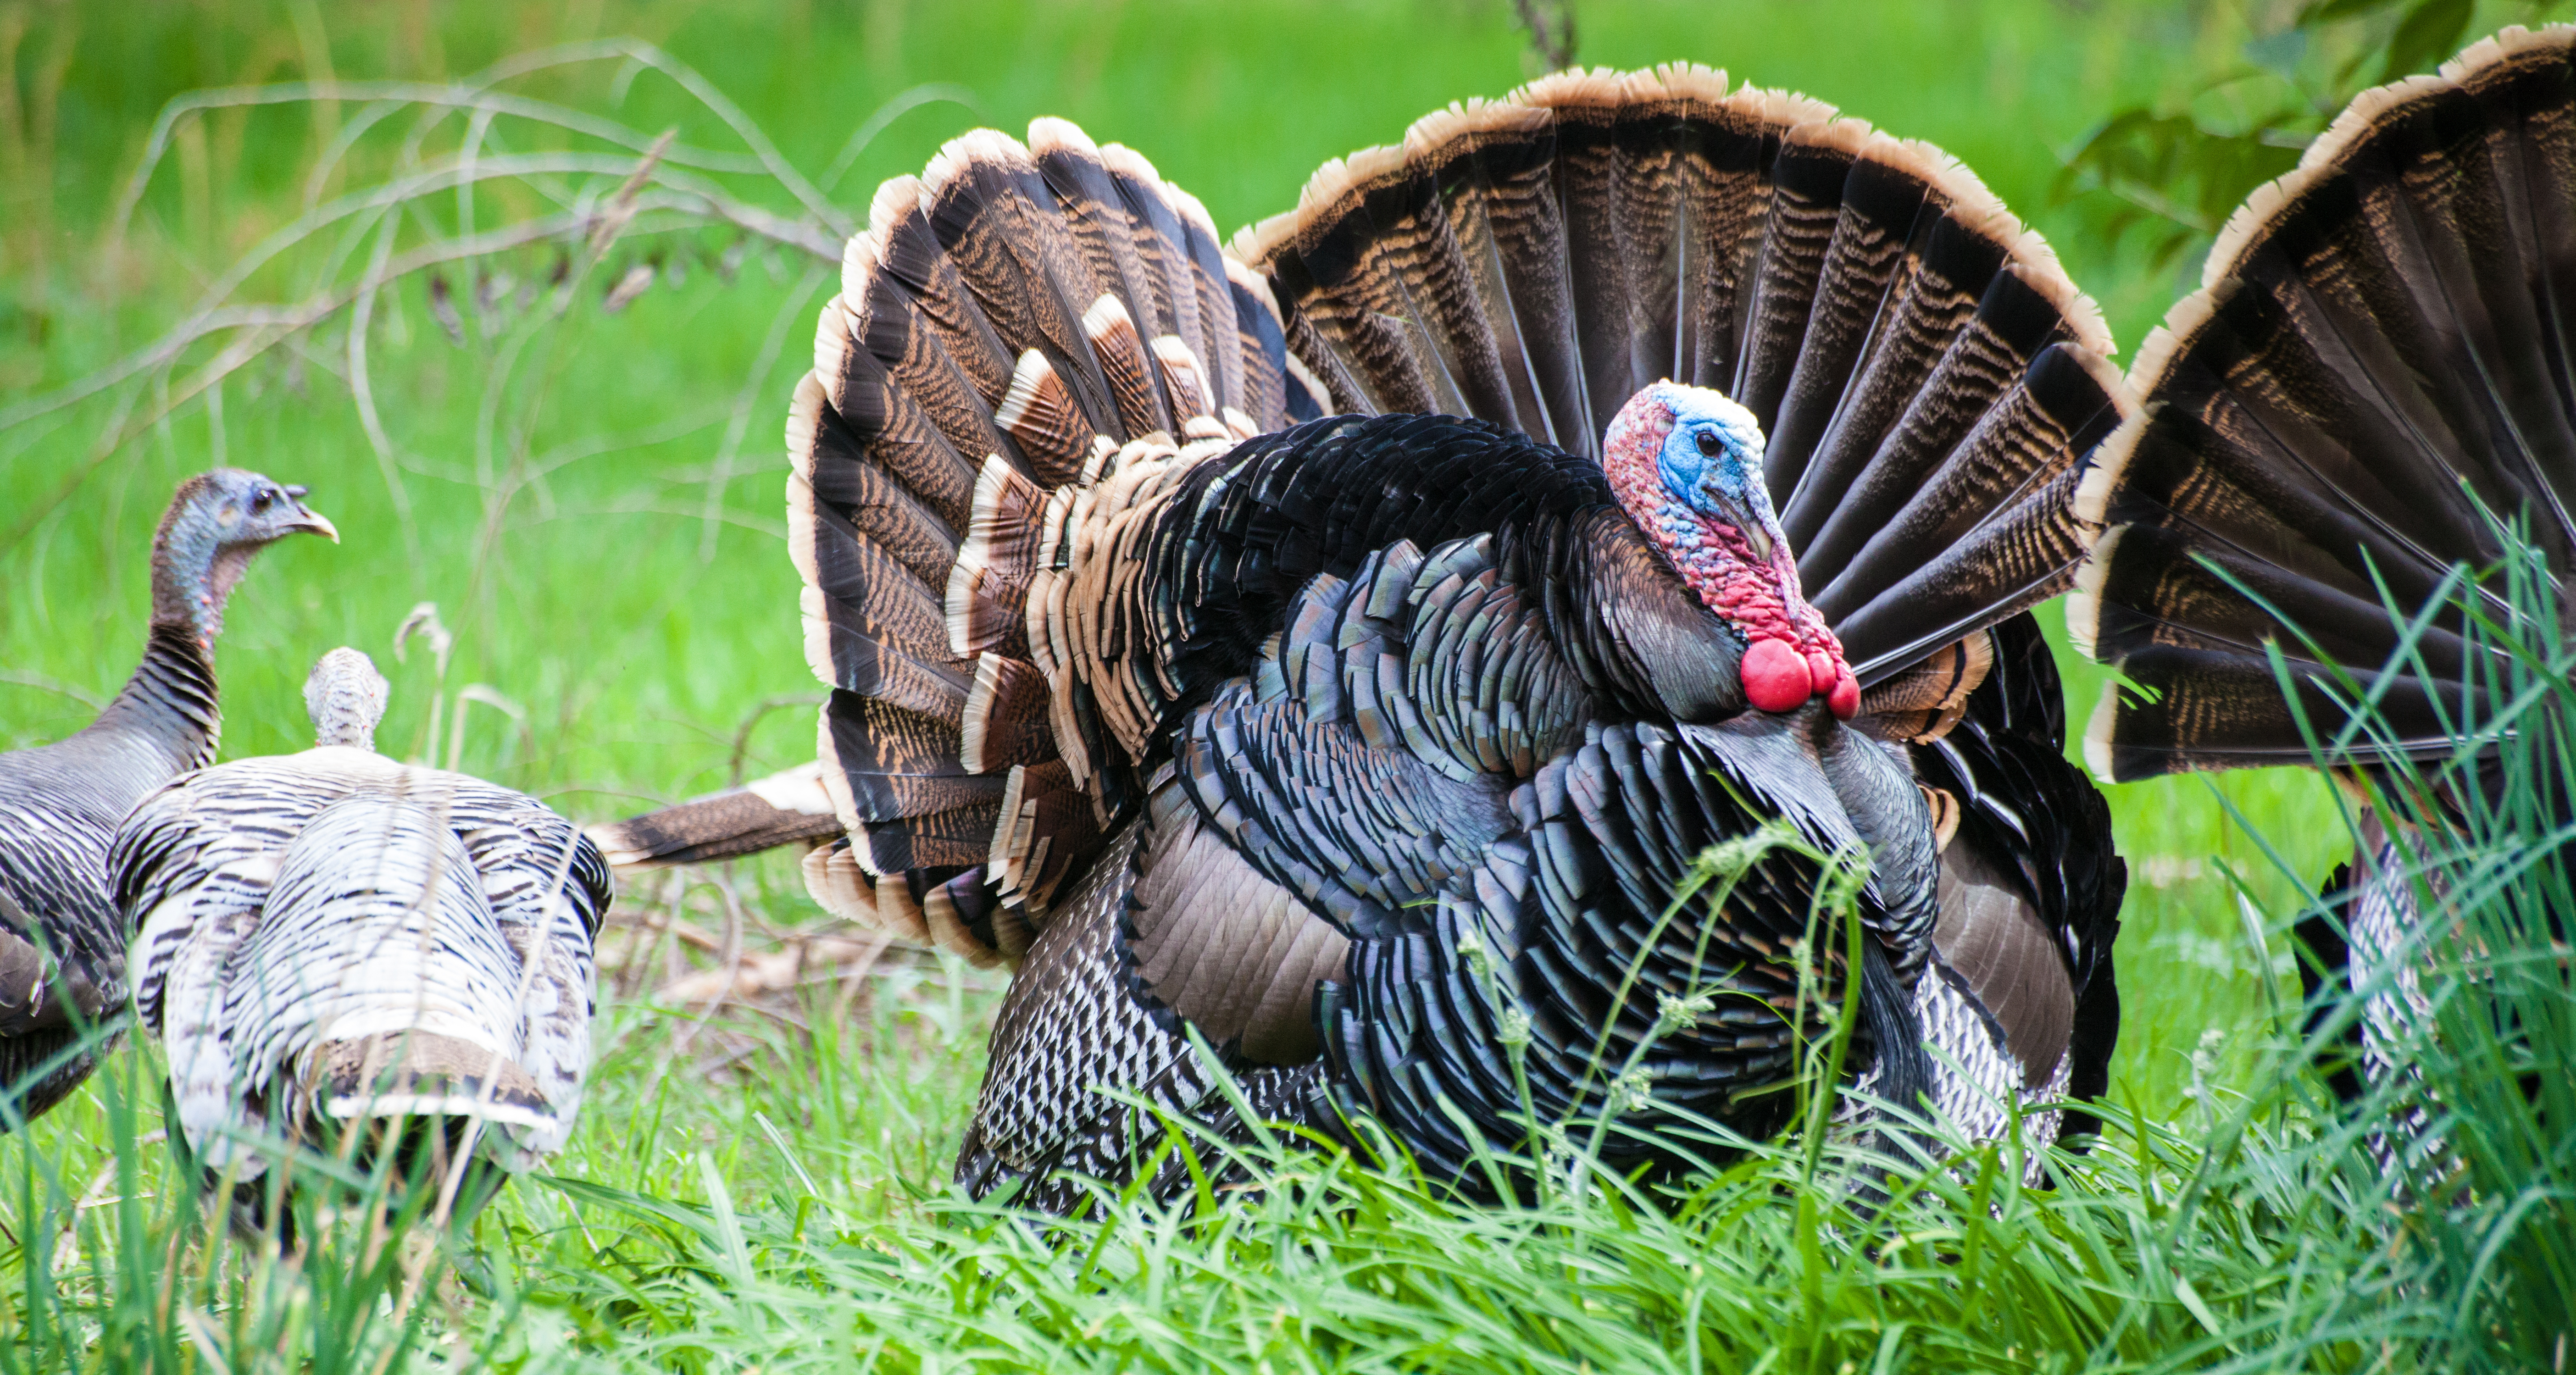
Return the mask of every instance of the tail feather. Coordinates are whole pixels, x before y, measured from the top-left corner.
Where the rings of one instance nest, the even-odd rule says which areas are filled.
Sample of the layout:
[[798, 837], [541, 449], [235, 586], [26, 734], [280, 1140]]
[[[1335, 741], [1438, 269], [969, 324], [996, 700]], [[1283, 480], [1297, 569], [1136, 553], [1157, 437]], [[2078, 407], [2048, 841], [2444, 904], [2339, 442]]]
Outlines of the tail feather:
[[1110, 434], [1117, 426], [1107, 382], [1081, 330], [1080, 319], [1104, 291], [1084, 262], [1068, 225], [1026, 148], [996, 131], [980, 130], [955, 138], [934, 157], [923, 179], [925, 216], [944, 253], [1000, 336], [1014, 348], [1014, 361], [1034, 348], [1065, 371], [1063, 380], [1093, 431]]
[[[826, 449], [834, 461], [818, 464], [807, 478], [811, 495], [845, 514], [851, 526], [924, 584], [947, 576], [960, 541], [958, 526], [931, 503], [944, 494], [941, 482], [917, 480], [913, 486], [886, 467], [852, 461], [860, 446], [847, 423], [821, 406], [821, 388], [808, 377], [814, 393], [800, 396], [796, 414], [807, 430], [801, 446], [807, 454]], [[971, 513], [972, 474], [968, 473], [956, 508]]]
[[823, 784], [842, 820], [864, 826], [938, 814], [997, 801], [1003, 789], [999, 776], [969, 772], [963, 758], [963, 730], [947, 721], [913, 712], [887, 700], [837, 692], [822, 713], [818, 742]]
[[[839, 371], [827, 353], [855, 347], [871, 354], [889, 389], [899, 391], [937, 427], [954, 452], [966, 458], [997, 452], [1025, 467], [1025, 460], [993, 422], [990, 408], [1006, 390], [1018, 354], [1005, 345], [964, 275], [943, 251], [927, 210], [927, 187], [907, 177], [882, 186], [872, 209], [870, 232], [853, 238], [844, 256], [842, 312], [850, 322], [838, 327], [827, 304], [817, 342], [817, 373], [830, 383]], [[836, 390], [833, 399], [845, 418], [852, 415], [851, 399]]]
[[[1110, 294], [1092, 296], [1080, 323], [1101, 361], [1120, 428], [1113, 432], [1123, 438], [1155, 431], [1177, 432], [1177, 421], [1153, 381], [1143, 341], [1178, 331], [1160, 263], [1149, 265], [1130, 220], [1131, 204], [1101, 152], [1078, 127], [1059, 119], [1039, 119], [1030, 125], [1029, 150], [1095, 283], [1103, 284]], [[1081, 435], [1086, 451], [1092, 430]]]
[[[2308, 151], [2295, 172], [2253, 194], [2213, 247], [2201, 291], [2179, 303], [2143, 350], [2132, 380], [2147, 404], [2106, 446], [2078, 514], [2104, 526], [2068, 612], [2074, 637], [2152, 693], [2108, 702], [2092, 729], [2095, 762], [2125, 778], [2195, 767], [2306, 759], [2297, 715], [2264, 661], [2264, 644], [2281, 646], [2318, 730], [2332, 736], [2345, 716], [2320, 688], [2319, 652], [2373, 682], [2400, 642], [2382, 599], [2410, 616], [2424, 610], [2454, 565], [2489, 566], [2503, 555], [2502, 525], [2519, 522], [2561, 578], [2576, 564], [2576, 367], [2569, 332], [2576, 302], [2576, 29], [2504, 30], [2431, 76], [2364, 93]], [[2437, 747], [2445, 737], [2436, 702], [2460, 703], [2457, 684], [2472, 674], [2457, 608], [2434, 607], [2414, 665], [2388, 669], [2394, 739], [2351, 755]]]
[[1556, 147], [1555, 124], [1543, 110], [1504, 103], [1466, 110], [1457, 117], [1465, 126], [1443, 138], [1438, 114], [1417, 126], [1423, 136], [1412, 141], [1432, 167], [1454, 169], [1440, 179], [1443, 207], [1453, 220], [1452, 238], [1462, 247], [1501, 355], [1503, 380], [1513, 393], [1510, 423], [1574, 453], [1596, 452], [1575, 327], [1574, 301], [1557, 265], [1566, 261], [1565, 230], [1550, 174]]
[[[2204, 529], [2131, 524], [2097, 541], [2099, 582], [2087, 576], [2070, 602], [2070, 613], [2091, 613], [2081, 622], [2090, 633], [2078, 648], [2121, 645], [2131, 657], [2152, 646], [2207, 650], [2259, 659], [2280, 628], [2260, 603], [2296, 607], [2297, 635], [2282, 647], [2296, 660], [2314, 663], [2320, 653], [2354, 669], [2376, 668], [2392, 645], [2389, 608], [2377, 589], [2352, 587], [2349, 579], [2315, 569], [2315, 551], [2297, 546], [2276, 547], [2272, 556], [2231, 543], [2216, 543]], [[2452, 626], [2430, 625], [2416, 639], [2413, 652], [2434, 672], [2455, 676], [2467, 667], [2468, 644]], [[2418, 576], [2391, 576], [2386, 590], [2402, 609], [2419, 604], [2434, 592], [2434, 581]], [[2425, 570], [2403, 565], [2391, 574], [2418, 574]], [[2144, 607], [2169, 607], [2169, 614], [2155, 615]]]
[[[1647, 74], [1567, 73], [1535, 83], [1505, 102], [1443, 110], [1415, 124], [1401, 147], [1367, 150], [1319, 171], [1296, 212], [1247, 232], [1236, 248], [1271, 278], [1290, 350], [1346, 410], [1451, 410], [1513, 426], [1576, 454], [1597, 455], [1606, 422], [1638, 389], [1666, 377], [1722, 387], [1766, 426], [1766, 475], [1800, 557], [1800, 576], [1871, 683], [2071, 584], [2083, 537], [2066, 512], [2076, 463], [2127, 411], [2101, 320], [2048, 253], [1968, 171], [1929, 146], [1892, 139], [1811, 100], [1747, 88], [1728, 94], [1722, 73], [1670, 66]], [[1919, 597], [1937, 591], [1940, 636], [1926, 635]]]
[[[1670, 319], [1672, 280], [1649, 268], [1660, 263], [1670, 212], [1639, 214], [1629, 163], [1637, 132], [1625, 118], [1629, 83], [1619, 77], [1594, 71], [1545, 78], [1526, 93], [1530, 103], [1552, 109], [1555, 116], [1555, 190], [1567, 252], [1557, 272], [1564, 277], [1588, 422], [1581, 428], [1589, 436], [1633, 394], [1651, 363], [1639, 356], [1654, 345], [1637, 335], [1671, 337], [1650, 327], [1657, 318]], [[1652, 174], [1635, 168], [1638, 183]], [[1449, 413], [1480, 414], [1442, 406]]]
[[1000, 819], [999, 797], [991, 803], [967, 806], [924, 816], [902, 817], [883, 822], [864, 823], [852, 832], [853, 852], [862, 862], [883, 874], [899, 875], [918, 870], [961, 867], [980, 864], [989, 851], [991, 839]]
[[[2116, 682], [2106, 685], [2086, 734], [2086, 763], [2105, 779], [2138, 779], [2188, 769], [2282, 766], [2310, 763], [2314, 755], [2282, 693], [2271, 662], [2263, 654], [2156, 645], [2133, 652], [2121, 662], [2124, 675], [2161, 687], [2153, 701], [2127, 695]], [[2417, 675], [2360, 669], [2352, 692], [2331, 692], [2322, 673], [2301, 673], [2297, 708], [2324, 744], [2336, 736], [2352, 703], [2367, 695], [2382, 725], [2381, 733], [2353, 742], [2350, 754], [2446, 755], [2465, 711], [2455, 682], [2428, 682]], [[2293, 670], [2310, 666], [2292, 659]]]
[[[1855, 121], [1839, 121], [1826, 131], [1856, 130], [1856, 146], [1841, 180], [1840, 201], [1814, 290], [1814, 298], [1780, 410], [1767, 429], [1766, 465], [1773, 489], [1791, 494], [1783, 505], [1797, 510], [1797, 498], [1815, 485], [1808, 480], [1820, 450], [1837, 428], [1857, 438], [1838, 447], [1858, 450], [1864, 460], [1878, 432], [1860, 424], [1841, 426], [1847, 396], [1861, 407], [1851, 418], [1863, 420], [1870, 402], [1882, 409], [1909, 398], [1912, 388], [1887, 388], [1875, 394], [1854, 385], [1865, 353], [1881, 334], [1903, 334], [1898, 320], [1907, 292], [1924, 277], [1918, 239], [1926, 212], [1938, 217], [1940, 206], [1926, 203], [1934, 188], [1908, 146]], [[1900, 339], [1875, 349], [1870, 366], [1899, 363], [1910, 340]], [[1989, 261], [1987, 275], [2000, 263]]]
[[791, 527], [791, 554], [807, 583], [803, 594], [809, 663], [828, 684], [956, 726], [972, 687], [971, 669], [951, 660], [943, 600], [828, 506], [815, 505], [807, 518]]
[[[1984, 205], [1948, 205], [1929, 178], [1919, 183], [1894, 167], [1862, 163], [1853, 170], [1853, 183], [1874, 193], [1848, 201], [1842, 233], [1862, 227], [1878, 240], [1877, 275], [1859, 283], [1876, 289], [1856, 303], [1867, 315], [1855, 323], [1869, 334], [1853, 340], [1850, 360], [1820, 373], [1823, 431], [1811, 446], [1784, 428], [1773, 440], [1773, 454], [1800, 464], [1794, 489], [1782, 509], [1783, 529], [1801, 551], [1812, 551], [1825, 519], [1841, 514], [1852, 481], [1872, 469], [1881, 439], [1890, 436], [1908, 405], [1925, 399], [1924, 385], [1954, 346], [1973, 337], [1968, 328], [1993, 283], [2006, 279], [2007, 244], [1956, 217], [1968, 213], [1984, 220], [2002, 212], [1978, 186], [1967, 187]], [[1908, 167], [1939, 167], [1923, 158], [1907, 157]], [[1913, 152], [1903, 144], [1885, 149], [1891, 158]], [[2025, 363], [2037, 350], [2021, 350], [2015, 363]], [[1993, 390], [1979, 388], [1978, 401], [1991, 401]], [[1925, 444], [1922, 437], [1904, 436], [1914, 447]]]
[[1100, 358], [1121, 423], [1129, 433], [1169, 432], [1177, 428], [1166, 393], [1158, 384], [1157, 368], [1144, 335], [1116, 296], [1103, 296], [1083, 318], [1084, 332]]
[[587, 833], [610, 864], [625, 869], [701, 863], [753, 853], [789, 843], [827, 839], [842, 834], [830, 795], [822, 784], [820, 764], [809, 763], [748, 784], [621, 821], [588, 827]]
[[2100, 356], [2054, 343], [1989, 407], [1910, 497], [1812, 599], [1833, 620], [1864, 683], [2005, 613], [2017, 612], [2065, 588], [2084, 552], [2084, 534], [2074, 518], [2075, 456], [2092, 450], [2121, 418], [2119, 381]]
[[[1798, 492], [1782, 513], [1784, 529], [1805, 560], [1820, 568], [1841, 568], [1916, 493], [1922, 482], [2063, 328], [2065, 317], [2049, 297], [2028, 283], [2018, 263], [1992, 274], [1971, 318], [1961, 324], [1903, 412], [1883, 431], [1885, 438], [1874, 453], [1862, 454], [1856, 444], [1838, 444], [1812, 461]], [[1858, 435], [1867, 426], [1845, 425], [1843, 434]], [[1883, 390], [1883, 382], [1874, 379], [1872, 391]]]
[[[790, 496], [793, 503], [810, 491], [837, 502], [855, 502], [873, 486], [860, 470], [879, 471], [954, 531], [968, 524], [979, 464], [969, 462], [923, 406], [897, 385], [884, 362], [857, 341], [858, 321], [837, 298], [822, 309], [814, 369], [800, 382], [792, 402], [786, 437], [803, 486]], [[797, 508], [797, 524], [808, 514]]]
[[[1759, 258], [1751, 318], [1729, 393], [1752, 411], [1768, 433], [1777, 425], [1794, 377], [1841, 211], [1841, 196], [1859, 145], [1871, 132], [1865, 123], [1828, 119], [1811, 126], [1798, 126], [1782, 131], [1781, 146], [1771, 172], [1772, 195]], [[1774, 494], [1792, 491], [1798, 470], [1783, 449], [1781, 459], [1766, 454], [1766, 478]]]
[[1224, 260], [1234, 301], [1237, 336], [1244, 372], [1243, 396], [1256, 404], [1250, 413], [1228, 408], [1232, 413], [1221, 417], [1242, 436], [1271, 432], [1293, 423], [1286, 409], [1287, 353], [1278, 310], [1267, 283], [1231, 255]]
[[[1149, 339], [1177, 338], [1192, 355], [1206, 357], [1209, 350], [1208, 313], [1200, 308], [1197, 252], [1189, 243], [1195, 232], [1213, 237], [1213, 230], [1204, 226], [1204, 210], [1182, 202], [1176, 192], [1141, 154], [1115, 144], [1101, 148], [1103, 163], [1115, 181], [1140, 264], [1154, 292], [1157, 311], [1147, 332]], [[1173, 403], [1174, 433], [1189, 412]], [[1136, 301], [1129, 300], [1128, 309], [1135, 315]]]
[[411, 1030], [318, 1044], [313, 1050], [319, 1106], [329, 1117], [341, 1119], [401, 1114], [473, 1117], [520, 1128], [541, 1129], [555, 1125], [557, 1113], [532, 1075], [508, 1057], [460, 1038]]
[[1499, 386], [1500, 364], [1488, 356], [1463, 357], [1440, 351], [1436, 345], [1456, 335], [1487, 339], [1476, 300], [1463, 289], [1463, 266], [1440, 234], [1440, 222], [1411, 177], [1400, 150], [1382, 149], [1325, 165], [1309, 182], [1300, 204], [1330, 207], [1329, 218], [1310, 222], [1325, 232], [1302, 237], [1296, 246], [1298, 262], [1311, 283], [1309, 323], [1361, 359], [1370, 410], [1456, 413], [1466, 407], [1462, 385], [1489, 399]]
[[1204, 210], [1127, 149], [1096, 146], [1068, 123], [1039, 120], [1026, 145], [986, 130], [950, 142], [921, 177], [888, 183], [847, 255], [842, 296], [823, 313], [815, 372], [800, 386], [789, 424], [791, 555], [803, 579], [810, 665], [832, 691], [819, 720], [817, 760], [841, 841], [815, 848], [804, 863], [809, 889], [831, 911], [986, 962], [1023, 952], [1057, 886], [1098, 846], [1105, 819], [1072, 779], [1110, 744], [1090, 703], [1051, 692], [1042, 665], [1097, 628], [1067, 622], [1059, 569], [1094, 507], [1115, 511], [1126, 498], [1102, 495], [1138, 469], [1120, 454], [1168, 453], [1190, 439], [1231, 440], [1285, 421], [1292, 377], [1283, 327], [1265, 282], [1224, 260]]

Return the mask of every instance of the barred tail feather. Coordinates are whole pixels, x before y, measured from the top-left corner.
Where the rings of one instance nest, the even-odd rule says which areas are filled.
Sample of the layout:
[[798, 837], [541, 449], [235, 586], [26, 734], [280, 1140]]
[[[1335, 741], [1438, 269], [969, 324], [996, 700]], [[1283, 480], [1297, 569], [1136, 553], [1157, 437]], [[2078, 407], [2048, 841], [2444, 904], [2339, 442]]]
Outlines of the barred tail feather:
[[2310, 757], [2294, 711], [2265, 658], [2271, 644], [2288, 658], [2311, 723], [2331, 739], [2346, 713], [2325, 691], [2327, 658], [2372, 684], [2386, 670], [2388, 735], [2345, 752], [2353, 760], [2450, 747], [2442, 711], [2474, 674], [2458, 609], [2437, 607], [2408, 664], [2389, 664], [2400, 642], [2388, 608], [2410, 617], [2430, 604], [2453, 566], [2487, 567], [2503, 555], [2502, 528], [2519, 522], [2562, 578], [2576, 555], [2576, 28], [2506, 29], [2440, 71], [2361, 95], [2287, 176], [2254, 192], [2213, 246], [2201, 291], [2179, 303], [2143, 349], [2130, 381], [2146, 404], [2106, 445], [2078, 500], [2080, 518], [2103, 527], [2068, 611], [2074, 639], [2148, 691], [2107, 699], [2089, 735], [2094, 764], [2116, 778]]
[[[1768, 435], [1766, 473], [1801, 571], [1869, 684], [2068, 586], [2084, 542], [2067, 509], [2079, 464], [2130, 409], [2098, 311], [2068, 281], [2050, 251], [1962, 166], [1927, 145], [1891, 138], [1807, 98], [1728, 84], [1721, 72], [1673, 65], [1641, 73], [1569, 72], [1538, 81], [1504, 101], [1454, 106], [1418, 121], [1399, 147], [1368, 149], [1320, 169], [1294, 212], [1244, 232], [1235, 250], [1266, 275], [1283, 317], [1286, 349], [1345, 411], [1441, 411], [1497, 421], [1581, 455], [1597, 455], [1606, 422], [1634, 392], [1664, 377], [1722, 389], [1752, 410]], [[1924, 598], [1935, 598], [1940, 635], [1925, 634]]]
[[622, 869], [646, 869], [708, 862], [747, 855], [790, 843], [830, 839], [843, 833], [830, 796], [822, 784], [819, 764], [809, 763], [745, 785], [616, 822], [592, 826], [585, 830], [610, 864]]
[[1096, 146], [1074, 126], [1051, 118], [1032, 124], [1026, 145], [987, 129], [951, 141], [920, 176], [888, 182], [847, 254], [841, 294], [822, 313], [813, 372], [800, 384], [788, 423], [790, 552], [801, 578], [809, 664], [831, 691], [818, 726], [819, 780], [838, 838], [809, 852], [804, 869], [814, 897], [836, 913], [985, 962], [1016, 958], [1045, 919], [1047, 900], [1098, 844], [1102, 821], [1059, 759], [1069, 738], [1079, 765], [1100, 731], [1082, 704], [1050, 691], [1049, 606], [1040, 589], [1070, 508], [1060, 494], [1097, 479], [1123, 446], [1237, 439], [1281, 425], [1313, 389], [1295, 382], [1282, 323], [1264, 282], [1225, 260], [1204, 210], [1128, 149]]

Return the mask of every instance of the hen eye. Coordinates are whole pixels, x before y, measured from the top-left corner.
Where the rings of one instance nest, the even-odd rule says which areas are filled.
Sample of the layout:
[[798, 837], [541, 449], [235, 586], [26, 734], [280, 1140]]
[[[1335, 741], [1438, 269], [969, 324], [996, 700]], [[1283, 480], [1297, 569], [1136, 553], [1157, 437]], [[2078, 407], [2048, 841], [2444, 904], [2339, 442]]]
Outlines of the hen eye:
[[1712, 432], [1702, 431], [1695, 434], [1695, 444], [1700, 454], [1709, 457], [1717, 457], [1724, 449], [1723, 441]]

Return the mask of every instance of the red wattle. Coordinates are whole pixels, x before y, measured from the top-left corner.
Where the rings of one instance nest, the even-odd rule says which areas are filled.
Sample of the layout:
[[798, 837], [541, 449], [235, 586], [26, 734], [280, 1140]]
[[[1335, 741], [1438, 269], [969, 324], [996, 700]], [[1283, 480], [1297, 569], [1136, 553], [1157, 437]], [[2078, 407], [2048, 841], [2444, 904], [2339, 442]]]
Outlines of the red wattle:
[[1749, 645], [1740, 662], [1740, 676], [1748, 699], [1755, 708], [1771, 712], [1787, 712], [1803, 705], [1813, 693], [1815, 684], [1806, 657], [1791, 643], [1778, 639], [1760, 639]]
[[1845, 670], [1840, 673], [1827, 697], [1828, 708], [1836, 718], [1846, 720], [1856, 715], [1860, 702], [1860, 691], [1856, 678]]
[[1837, 668], [1832, 658], [1820, 650], [1811, 648], [1806, 651], [1806, 660], [1815, 690], [1824, 691], [1837, 681]]

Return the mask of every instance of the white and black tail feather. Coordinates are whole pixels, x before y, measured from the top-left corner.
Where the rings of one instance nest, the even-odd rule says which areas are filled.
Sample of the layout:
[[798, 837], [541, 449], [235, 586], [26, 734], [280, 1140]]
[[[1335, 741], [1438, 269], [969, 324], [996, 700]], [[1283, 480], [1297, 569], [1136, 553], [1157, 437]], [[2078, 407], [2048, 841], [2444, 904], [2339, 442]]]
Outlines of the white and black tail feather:
[[810, 762], [752, 782], [622, 821], [591, 826], [586, 832], [612, 867], [642, 869], [705, 863], [754, 853], [790, 843], [826, 841], [843, 834], [829, 794], [822, 785], [820, 763]]
[[1102, 473], [1103, 459], [1135, 441], [1231, 440], [1288, 423], [1294, 382], [1267, 286], [1224, 257], [1203, 209], [1128, 149], [1096, 146], [1063, 120], [1036, 121], [1025, 144], [986, 130], [946, 146], [921, 178], [889, 182], [847, 255], [842, 293], [823, 312], [814, 372], [800, 385], [789, 423], [791, 548], [803, 580], [809, 663], [834, 693], [821, 715], [817, 754], [842, 835], [807, 857], [808, 886], [829, 909], [987, 961], [1018, 956], [1043, 920], [1047, 897], [1099, 847], [1106, 819], [1062, 763], [1050, 713], [1088, 714], [1051, 694], [1030, 634], [1047, 609], [1030, 607], [1050, 492]]

